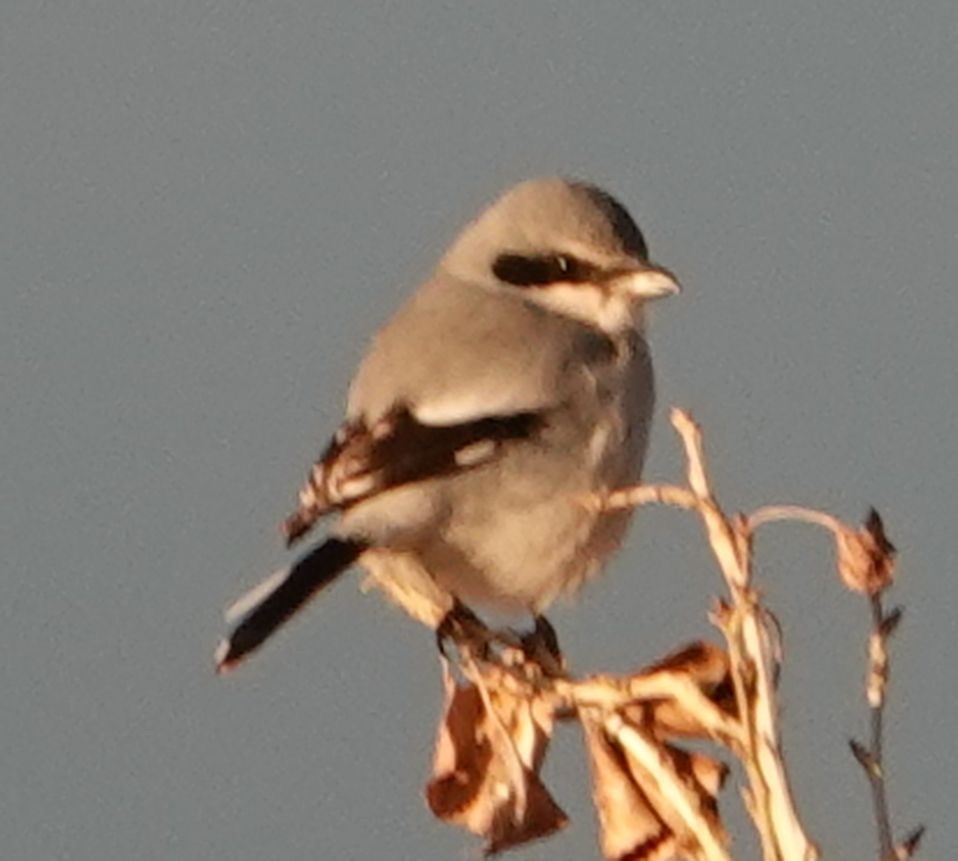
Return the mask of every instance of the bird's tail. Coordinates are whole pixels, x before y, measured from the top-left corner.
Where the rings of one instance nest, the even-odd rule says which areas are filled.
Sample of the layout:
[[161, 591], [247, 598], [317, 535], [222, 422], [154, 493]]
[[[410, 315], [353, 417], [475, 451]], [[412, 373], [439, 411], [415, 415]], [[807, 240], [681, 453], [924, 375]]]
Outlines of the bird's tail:
[[359, 542], [330, 538], [288, 568], [276, 572], [238, 599], [225, 613], [228, 622], [237, 623], [231, 634], [220, 642], [215, 654], [217, 672], [222, 673], [233, 669], [314, 596], [332, 582], [351, 565], [366, 547]]

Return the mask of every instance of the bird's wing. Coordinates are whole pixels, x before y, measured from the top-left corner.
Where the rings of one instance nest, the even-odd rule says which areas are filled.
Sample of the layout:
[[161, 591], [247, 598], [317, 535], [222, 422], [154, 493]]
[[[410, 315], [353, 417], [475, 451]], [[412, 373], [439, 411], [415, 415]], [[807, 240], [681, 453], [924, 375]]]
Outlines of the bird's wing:
[[542, 427], [545, 417], [543, 411], [529, 411], [482, 417], [450, 424], [432, 424], [422, 421], [408, 407], [398, 407], [368, 427], [363, 421], [348, 422], [343, 425], [312, 469], [300, 494], [300, 506], [286, 520], [283, 528], [288, 544], [292, 544], [305, 535], [319, 518], [332, 510], [343, 510], [383, 492], [400, 486], [470, 470], [493, 460], [507, 441], [528, 439]]
[[290, 544], [306, 533], [315, 521], [328, 511], [347, 508], [384, 490], [469, 469], [495, 458], [505, 441], [530, 437], [539, 427], [543, 416], [567, 400], [577, 377], [570, 364], [589, 336], [585, 327], [542, 312], [513, 297], [497, 295], [475, 286], [438, 276], [424, 285], [376, 335], [351, 387], [346, 420], [313, 469], [300, 495], [300, 506], [286, 522], [285, 531]]

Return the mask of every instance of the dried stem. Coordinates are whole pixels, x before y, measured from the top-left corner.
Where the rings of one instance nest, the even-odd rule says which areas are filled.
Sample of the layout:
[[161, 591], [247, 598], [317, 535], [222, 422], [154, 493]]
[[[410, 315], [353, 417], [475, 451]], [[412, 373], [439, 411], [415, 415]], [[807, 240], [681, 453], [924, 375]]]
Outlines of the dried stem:
[[697, 855], [705, 861], [733, 861], [724, 847], [721, 836], [701, 810], [697, 799], [686, 787], [657, 743], [635, 727], [625, 723], [618, 713], [613, 712], [604, 720], [604, 727], [654, 778], [663, 794], [698, 843]]
[[660, 502], [696, 512], [702, 517], [710, 546], [729, 589], [732, 605], [724, 607], [714, 616], [728, 642], [732, 676], [742, 727], [740, 755], [748, 777], [750, 809], [761, 837], [765, 861], [809, 861], [818, 857], [817, 850], [805, 835], [798, 818], [788, 782], [781, 750], [775, 680], [777, 635], [769, 629], [769, 620], [751, 586], [751, 531], [761, 523], [784, 519], [804, 519], [832, 528], [841, 524], [830, 516], [810, 510], [783, 506], [763, 508], [750, 518], [728, 518], [713, 495], [704, 454], [701, 431], [687, 413], [673, 409], [671, 419], [685, 446], [688, 488], [665, 485], [645, 485], [612, 493], [605, 504], [615, 508]]
[[[879, 858], [883, 861], [892, 857], [894, 850], [891, 824], [884, 779], [883, 758], [883, 725], [885, 694], [887, 679], [887, 650], [883, 633], [884, 617], [881, 592], [869, 598], [872, 620], [868, 693], [871, 732], [869, 756], [870, 766], [865, 772], [870, 784], [879, 844]], [[880, 677], [882, 681], [871, 683], [874, 677]]]
[[888, 640], [898, 625], [902, 614], [899, 607], [885, 615], [882, 596], [892, 583], [895, 549], [885, 536], [881, 520], [875, 511], [871, 512], [862, 531], [853, 530], [834, 516], [817, 510], [794, 506], [766, 506], [752, 513], [748, 519], [749, 527], [753, 530], [764, 524], [784, 520], [804, 522], [823, 527], [833, 533], [836, 538], [839, 556], [839, 568], [846, 585], [851, 589], [864, 594], [869, 603], [871, 622], [869, 638], [866, 696], [869, 708], [870, 737], [868, 748], [853, 739], [850, 743], [853, 754], [863, 770], [869, 783], [878, 838], [878, 861], [910, 858], [917, 850], [924, 828], [917, 829], [899, 845], [895, 846], [886, 790], [883, 757], [883, 734], [884, 710], [889, 672]]
[[498, 660], [484, 662], [471, 658], [463, 667], [471, 681], [507, 691], [516, 696], [548, 702], [551, 709], [556, 715], [577, 718], [579, 712], [599, 710], [611, 713], [642, 703], [674, 702], [687, 716], [692, 717], [702, 734], [733, 748], [740, 748], [744, 742], [740, 723], [717, 707], [688, 674], [668, 671], [646, 673], [625, 677], [597, 675], [576, 680], [567, 676], [542, 675], [527, 665], [505, 666]]
[[[887, 642], [902, 615], [899, 609], [886, 614], [881, 597], [893, 580], [894, 551], [875, 512], [856, 530], [826, 512], [792, 505], [763, 506], [746, 516], [726, 514], [713, 493], [700, 429], [686, 412], [674, 410], [670, 418], [683, 443], [687, 462], [687, 485], [644, 485], [618, 490], [599, 500], [583, 501], [606, 511], [657, 503], [691, 511], [701, 518], [709, 545], [729, 591], [710, 616], [726, 638], [727, 652], [700, 642], [670, 655], [643, 672], [626, 677], [599, 675], [576, 680], [567, 675], [559, 652], [541, 651], [525, 637], [502, 637], [491, 631], [485, 645], [459, 656], [462, 672], [479, 690], [498, 754], [496, 760], [512, 793], [512, 816], [523, 825], [521, 840], [541, 836], [562, 823], [550, 817], [540, 829], [525, 819], [527, 787], [541, 806], [543, 789], [538, 781], [539, 754], [530, 758], [527, 734], [513, 712], [507, 723], [497, 716], [503, 702], [521, 702], [544, 709], [550, 718], [537, 726], [548, 735], [555, 720], [580, 720], [590, 740], [596, 802], [603, 825], [603, 848], [609, 858], [632, 857], [632, 850], [665, 839], [672, 854], [704, 861], [730, 861], [724, 829], [714, 806], [721, 778], [706, 785], [689, 774], [674, 739], [709, 738], [731, 750], [742, 764], [747, 782], [743, 796], [758, 833], [765, 861], [817, 861], [820, 852], [804, 833], [790, 789], [781, 742], [776, 682], [782, 652], [777, 624], [753, 585], [753, 534], [764, 524], [794, 520], [827, 529], [836, 539], [839, 575], [847, 587], [868, 597], [871, 611], [867, 696], [870, 712], [869, 747], [852, 740], [851, 749], [869, 779], [879, 837], [880, 861], [904, 861], [917, 851], [924, 828], [915, 829], [896, 845], [893, 838], [883, 773], [883, 714], [888, 676]], [[501, 793], [495, 781], [484, 781], [490, 805]], [[649, 820], [649, 805], [664, 804]], [[461, 786], [462, 775], [457, 772], [452, 787]]]
[[775, 651], [776, 633], [768, 630], [768, 619], [751, 587], [751, 538], [747, 522], [741, 518], [729, 519], [720, 508], [712, 493], [705, 461], [700, 430], [688, 414], [677, 410], [672, 413], [672, 423], [683, 439], [689, 464], [689, 484], [699, 498], [699, 511], [705, 523], [710, 545], [728, 586], [732, 600], [731, 611], [717, 616], [729, 645], [732, 674], [747, 744], [743, 760], [749, 780], [752, 811], [761, 837], [765, 861], [809, 861], [818, 857], [817, 850], [805, 834], [798, 817], [788, 782], [780, 743], [777, 697], [775, 687]]
[[634, 487], [626, 488], [612, 492], [603, 501], [603, 508], [609, 510], [625, 508], [630, 508], [653, 503], [664, 504], [688, 510], [694, 510], [698, 508], [699, 501], [696, 495], [686, 488], [670, 485], [639, 485]]
[[747, 528], [752, 534], [760, 526], [768, 523], [786, 521], [798, 521], [820, 526], [838, 535], [843, 533], [847, 528], [839, 519], [825, 512], [795, 505], [771, 505], [762, 507], [751, 513], [747, 519]]

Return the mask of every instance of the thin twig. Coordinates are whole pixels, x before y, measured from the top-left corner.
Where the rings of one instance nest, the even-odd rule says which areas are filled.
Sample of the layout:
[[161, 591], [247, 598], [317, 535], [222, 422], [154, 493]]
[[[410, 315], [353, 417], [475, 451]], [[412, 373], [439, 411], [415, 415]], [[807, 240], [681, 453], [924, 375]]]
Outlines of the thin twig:
[[[870, 604], [872, 619], [872, 637], [881, 642], [882, 657], [871, 655], [870, 664], [879, 661], [883, 664], [881, 674], [882, 680], [876, 687], [875, 694], [869, 697], [871, 737], [870, 748], [872, 768], [867, 771], [871, 790], [879, 842], [879, 858], [888, 859], [893, 853], [893, 838], [884, 779], [883, 758], [883, 724], [885, 697], [885, 686], [887, 682], [887, 653], [885, 639], [882, 633], [884, 618], [881, 593], [870, 597]], [[872, 685], [868, 686], [871, 694]]]
[[842, 533], [846, 528], [842, 522], [834, 516], [816, 509], [792, 505], [770, 505], [761, 507], [748, 515], [746, 523], [748, 529], [751, 534], [760, 526], [768, 523], [784, 521], [799, 521], [823, 527], [837, 535]]
[[698, 500], [695, 494], [685, 488], [673, 485], [659, 485], [643, 484], [614, 491], [601, 500], [601, 504], [604, 509], [611, 510], [636, 507], [653, 503], [668, 505], [692, 511], [698, 507]]
[[659, 703], [672, 700], [705, 733], [734, 750], [741, 750], [744, 743], [741, 726], [735, 718], [722, 711], [687, 674], [667, 670], [627, 676], [595, 675], [577, 679], [564, 675], [550, 675], [537, 672], [538, 668], [527, 663], [509, 666], [493, 655], [490, 660], [480, 660], [471, 655], [463, 666], [464, 673], [475, 683], [506, 691], [515, 696], [547, 702], [553, 713], [574, 715], [580, 710], [620, 711], [634, 705]]

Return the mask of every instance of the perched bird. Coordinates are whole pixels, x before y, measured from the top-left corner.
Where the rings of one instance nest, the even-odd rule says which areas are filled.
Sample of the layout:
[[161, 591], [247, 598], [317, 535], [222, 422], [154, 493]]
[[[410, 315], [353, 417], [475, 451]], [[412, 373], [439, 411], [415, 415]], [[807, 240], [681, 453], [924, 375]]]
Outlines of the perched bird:
[[461, 232], [430, 277], [375, 336], [351, 386], [345, 420], [308, 476], [297, 509], [284, 524], [289, 544], [299, 540], [325, 515], [335, 514], [327, 539], [287, 569], [281, 570], [239, 600], [226, 615], [237, 626], [216, 651], [219, 671], [236, 665], [327, 584], [355, 563], [412, 614], [435, 628], [455, 604], [538, 615], [560, 594], [573, 592], [602, 567], [619, 545], [629, 520], [628, 511], [603, 512], [593, 503], [597, 494], [637, 480], [644, 457], [654, 400], [652, 367], [644, 330], [644, 303], [679, 291], [670, 272], [650, 262], [645, 240], [630, 214], [614, 197], [593, 185], [556, 177], [528, 180], [510, 189]]

